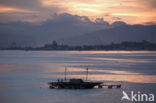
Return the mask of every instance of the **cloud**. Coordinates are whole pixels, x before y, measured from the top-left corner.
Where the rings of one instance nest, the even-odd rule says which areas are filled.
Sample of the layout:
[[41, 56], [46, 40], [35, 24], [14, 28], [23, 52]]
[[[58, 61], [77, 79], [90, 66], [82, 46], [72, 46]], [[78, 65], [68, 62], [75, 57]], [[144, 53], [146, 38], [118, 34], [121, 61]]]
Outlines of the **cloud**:
[[149, 25], [156, 25], [156, 22], [147, 22], [144, 24]]
[[[0, 22], [17, 21], [39, 22], [42, 22], [46, 20], [51, 18], [55, 13], [59, 13], [58, 14], [67, 12], [68, 13], [75, 15], [86, 16], [95, 20], [95, 18], [105, 17], [105, 21], [106, 20], [110, 22], [113, 22], [120, 19], [121, 18], [127, 22], [132, 24], [137, 23], [148, 22], [152, 22], [151, 18], [150, 17], [154, 18], [155, 13], [156, 9], [156, 0], [106, 0], [64, 0], [58, 1], [60, 0], [0, 0]], [[116, 16], [118, 17], [113, 17]]]
[[151, 8], [156, 9], [156, 0], [142, 0], [139, 2], [143, 2], [143, 3]]
[[122, 18], [113, 16], [112, 19], [114, 20], [118, 20], [116, 21], [122, 20]]
[[114, 27], [118, 26], [127, 25], [125, 22], [121, 21], [115, 21], [117, 22], [113, 22], [112, 25]]
[[53, 21], [58, 22], [65, 22], [72, 23], [75, 22], [73, 23], [84, 22], [91, 22], [89, 18], [85, 16], [72, 15], [67, 13], [62, 13], [64, 14], [55, 14], [53, 17]]
[[41, 3], [40, 0], [1, 0], [0, 2], [0, 6], [1, 5], [8, 7], [18, 8], [25, 9], [31, 9], [40, 8], [41, 7]]
[[35, 22], [41, 22], [46, 20], [50, 18], [51, 18], [52, 15], [57, 12], [61, 11], [61, 8], [55, 6], [49, 7], [51, 8], [47, 7], [44, 7], [41, 1], [42, 0], [10, 0], [12, 1], [8, 0], [1, 0], [0, 3], [0, 22], [18, 21], [22, 21]]
[[104, 18], [96, 18], [95, 21], [96, 24], [100, 24], [105, 26], [109, 26], [109, 23], [106, 21], [104, 21]]

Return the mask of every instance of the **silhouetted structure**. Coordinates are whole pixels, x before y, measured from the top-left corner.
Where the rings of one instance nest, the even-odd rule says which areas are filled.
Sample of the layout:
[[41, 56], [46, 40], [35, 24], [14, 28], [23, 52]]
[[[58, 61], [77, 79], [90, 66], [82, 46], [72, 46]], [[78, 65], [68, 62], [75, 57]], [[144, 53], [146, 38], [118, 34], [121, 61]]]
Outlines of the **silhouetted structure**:
[[[99, 85], [103, 83], [104, 82], [98, 82], [84, 81], [81, 79], [76, 78], [68, 79], [66, 77], [67, 68], [65, 68], [65, 78], [63, 79], [58, 79], [58, 81], [56, 82], [51, 82], [47, 84], [51, 85], [48, 87], [52, 88], [56, 88], [67, 89], [89, 89], [94, 88], [94, 87]], [[88, 73], [88, 66], [87, 68], [86, 71], [87, 69], [86, 79], [87, 81]]]

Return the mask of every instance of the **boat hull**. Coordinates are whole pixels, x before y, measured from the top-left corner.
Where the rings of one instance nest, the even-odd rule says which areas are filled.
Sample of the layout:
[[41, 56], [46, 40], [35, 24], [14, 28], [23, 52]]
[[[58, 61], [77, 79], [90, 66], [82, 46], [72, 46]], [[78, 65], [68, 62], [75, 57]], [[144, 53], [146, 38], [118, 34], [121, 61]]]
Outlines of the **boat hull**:
[[55, 82], [51, 82], [50, 84], [49, 82], [50, 88], [56, 88], [69, 89], [90, 89], [95, 87], [96, 86], [97, 86], [103, 82], [93, 82], [95, 83], [91, 82], [77, 83], [61, 82], [63, 83], [59, 82], [61, 83]]

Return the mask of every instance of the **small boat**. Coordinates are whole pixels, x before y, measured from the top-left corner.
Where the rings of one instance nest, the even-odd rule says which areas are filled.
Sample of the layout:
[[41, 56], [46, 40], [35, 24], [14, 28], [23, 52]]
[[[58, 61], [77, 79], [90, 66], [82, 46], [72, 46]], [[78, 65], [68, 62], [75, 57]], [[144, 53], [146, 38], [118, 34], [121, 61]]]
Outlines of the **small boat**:
[[86, 82], [81, 79], [77, 79], [73, 78], [75, 79], [63, 80], [64, 79], [59, 80], [56, 82], [50, 82], [49, 85], [50, 83], [50, 88], [56, 88], [71, 89], [88, 89], [95, 88], [93, 87], [100, 85], [98, 84], [102, 84], [102, 82], [87, 82], [89, 81]]
[[[90, 89], [96, 87], [94, 86], [98, 86], [104, 82], [98, 82], [84, 81], [82, 79], [74, 78], [70, 79], [66, 79], [66, 71], [67, 71], [65, 67], [65, 79], [58, 79], [57, 82], [51, 82], [47, 84], [51, 85], [48, 87], [53, 88], [58, 88], [62, 89], [60, 88], [65, 89]], [[87, 72], [86, 81], [88, 77], [88, 66], [87, 68]]]

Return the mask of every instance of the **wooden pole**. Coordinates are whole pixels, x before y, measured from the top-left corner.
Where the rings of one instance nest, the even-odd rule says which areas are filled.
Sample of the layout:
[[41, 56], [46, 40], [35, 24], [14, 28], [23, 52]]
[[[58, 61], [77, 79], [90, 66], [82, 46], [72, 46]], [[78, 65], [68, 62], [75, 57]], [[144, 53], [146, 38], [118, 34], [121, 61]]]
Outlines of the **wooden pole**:
[[86, 71], [87, 69], [86, 80], [88, 80], [88, 67], [87, 66]]
[[67, 68], [65, 66], [65, 79], [66, 81], [66, 76]]

